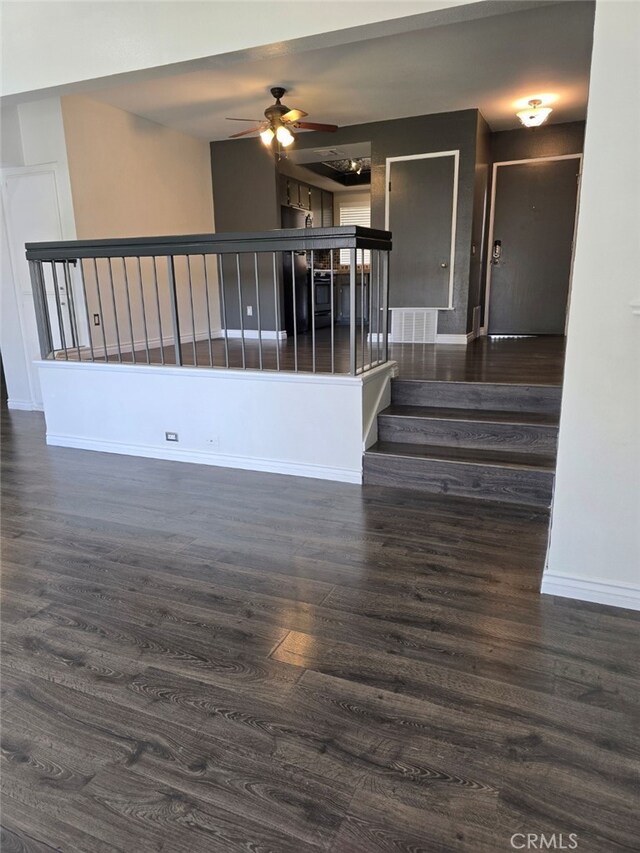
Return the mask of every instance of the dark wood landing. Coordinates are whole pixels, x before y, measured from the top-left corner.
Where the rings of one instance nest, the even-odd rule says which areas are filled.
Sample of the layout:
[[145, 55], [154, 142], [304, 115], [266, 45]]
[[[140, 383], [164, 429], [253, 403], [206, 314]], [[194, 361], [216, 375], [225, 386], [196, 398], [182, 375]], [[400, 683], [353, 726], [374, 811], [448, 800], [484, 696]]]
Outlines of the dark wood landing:
[[578, 833], [579, 850], [601, 853], [635, 849], [640, 832], [637, 804], [637, 681], [640, 674], [640, 625], [635, 614], [538, 595], [549, 515], [534, 509], [445, 498], [399, 489], [357, 486], [44, 446], [43, 417], [18, 411], [6, 419], [3, 445], [2, 722], [3, 850], [76, 853], [248, 853], [321, 853], [508, 851], [513, 832]]
[[558, 416], [542, 413], [499, 412], [431, 407], [392, 405], [378, 416], [378, 440], [414, 444], [443, 445], [464, 448], [495, 448], [505, 450], [531, 450], [555, 454], [557, 446]]
[[[483, 337], [463, 346], [440, 344], [392, 344], [389, 348], [389, 358], [397, 362], [400, 377], [409, 379], [555, 385], [561, 385], [564, 360], [564, 338], [542, 337], [515, 339], [494, 339]], [[225, 345], [221, 338], [210, 341], [204, 340], [182, 346], [182, 357], [185, 365], [209, 366], [209, 345], [215, 366], [221, 367], [226, 365]], [[278, 351], [282, 370], [294, 370], [295, 362], [293, 338], [282, 341], [263, 340], [263, 368], [276, 370]], [[345, 373], [349, 371], [349, 327], [335, 326], [334, 331], [335, 353], [335, 371]], [[331, 329], [323, 328], [316, 331], [316, 371], [325, 373], [331, 371]], [[313, 364], [312, 334], [298, 335], [298, 366], [300, 370], [311, 371]], [[247, 369], [260, 369], [259, 345], [257, 340], [245, 340], [245, 362]], [[160, 365], [163, 357], [167, 364], [176, 364], [173, 346], [151, 348], [149, 356], [152, 363]], [[243, 368], [242, 342], [236, 338], [228, 341], [230, 367]], [[133, 362], [130, 347], [123, 343], [123, 362]], [[362, 360], [362, 337], [359, 329], [357, 333], [358, 365]], [[94, 335], [96, 360], [101, 360], [100, 339]], [[146, 363], [146, 351], [136, 350], [137, 363]], [[365, 361], [369, 359], [369, 343], [365, 342]], [[107, 360], [116, 363], [119, 357], [113, 353]]]
[[390, 347], [390, 357], [398, 361], [400, 378], [450, 381], [485, 382], [519, 384], [561, 385], [564, 365], [565, 337], [537, 336], [526, 338], [497, 338], [481, 337], [464, 346], [440, 344], [432, 345], [410, 344], [395, 344]]

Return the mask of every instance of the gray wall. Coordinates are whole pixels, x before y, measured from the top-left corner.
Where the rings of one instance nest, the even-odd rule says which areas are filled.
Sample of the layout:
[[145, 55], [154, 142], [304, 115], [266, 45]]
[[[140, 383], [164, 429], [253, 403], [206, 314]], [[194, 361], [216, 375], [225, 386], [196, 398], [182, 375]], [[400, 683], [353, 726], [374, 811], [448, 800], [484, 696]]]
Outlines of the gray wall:
[[[386, 157], [460, 149], [460, 162], [454, 288], [454, 310], [439, 313], [439, 331], [443, 333], [462, 333], [466, 332], [475, 173], [475, 158], [477, 110], [467, 110], [448, 113], [371, 123], [340, 128], [336, 133], [299, 134], [296, 143], [298, 148], [338, 146], [356, 142], [370, 142], [372, 162], [371, 198], [372, 202], [372, 228], [384, 228]], [[401, 283], [391, 283], [391, 304], [394, 304], [394, 289], [401, 287]]]
[[583, 149], [585, 121], [551, 125], [547, 125], [537, 128], [521, 128], [516, 130], [491, 133], [491, 153], [493, 162], [497, 162], [581, 153]]
[[[299, 133], [296, 142], [297, 149], [332, 147], [358, 142], [370, 142], [372, 161], [372, 227], [384, 228], [386, 158], [414, 154], [456, 149], [460, 150], [460, 161], [454, 287], [454, 311], [441, 311], [438, 324], [440, 333], [463, 334], [470, 330], [474, 305], [483, 305], [487, 247], [483, 228], [486, 224], [492, 162], [581, 152], [584, 134], [584, 122], [492, 133], [477, 109], [371, 123], [340, 128], [336, 133]], [[211, 142], [214, 203], [216, 231], [266, 230], [280, 227], [280, 210], [277, 187], [277, 169], [274, 158], [258, 138]], [[274, 328], [273, 289], [269, 270], [265, 267], [264, 302], [262, 309], [263, 327]], [[229, 327], [238, 328], [236, 289], [228, 303]], [[400, 282], [391, 282], [391, 304], [399, 302]], [[248, 318], [244, 312], [246, 328], [256, 328], [255, 318]], [[249, 294], [242, 302], [255, 306], [255, 295]]]
[[474, 307], [484, 305], [484, 282], [486, 274], [486, 245], [485, 234], [488, 223], [489, 193], [491, 173], [491, 133], [488, 125], [480, 113], [477, 114], [475, 169], [471, 250], [469, 284], [469, 294], [467, 310], [467, 332], [472, 329]]
[[[217, 232], [263, 231], [280, 228], [280, 210], [277, 193], [277, 179], [273, 154], [257, 139], [252, 138], [211, 142], [212, 175], [215, 227]], [[261, 322], [263, 330], [276, 329], [276, 318], [272, 262], [271, 256], [261, 256], [258, 264]], [[241, 257], [242, 301], [244, 329], [257, 329], [257, 301], [253, 255]], [[240, 305], [235, 257], [226, 257], [223, 264], [227, 329], [240, 329]], [[247, 306], [253, 306], [253, 316], [247, 316]], [[280, 317], [283, 317], [282, 298], [280, 294]]]

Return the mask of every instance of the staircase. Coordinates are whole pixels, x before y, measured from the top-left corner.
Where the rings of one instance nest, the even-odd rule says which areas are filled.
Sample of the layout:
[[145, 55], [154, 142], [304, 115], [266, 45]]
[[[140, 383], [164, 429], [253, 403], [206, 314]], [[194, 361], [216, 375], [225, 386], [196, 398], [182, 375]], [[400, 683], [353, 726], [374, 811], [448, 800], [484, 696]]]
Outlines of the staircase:
[[378, 415], [378, 442], [364, 453], [364, 483], [422, 490], [428, 492], [543, 507], [550, 507], [553, 487], [561, 391], [561, 386], [470, 382], [458, 382], [392, 379], [392, 405]]

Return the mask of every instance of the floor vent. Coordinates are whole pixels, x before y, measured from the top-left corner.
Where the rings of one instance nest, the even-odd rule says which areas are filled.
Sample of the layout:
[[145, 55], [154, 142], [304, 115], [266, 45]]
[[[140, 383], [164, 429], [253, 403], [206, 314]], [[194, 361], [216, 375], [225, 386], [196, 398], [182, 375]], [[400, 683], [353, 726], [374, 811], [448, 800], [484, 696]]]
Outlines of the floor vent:
[[410, 308], [391, 308], [391, 342], [400, 343], [436, 343], [438, 309]]

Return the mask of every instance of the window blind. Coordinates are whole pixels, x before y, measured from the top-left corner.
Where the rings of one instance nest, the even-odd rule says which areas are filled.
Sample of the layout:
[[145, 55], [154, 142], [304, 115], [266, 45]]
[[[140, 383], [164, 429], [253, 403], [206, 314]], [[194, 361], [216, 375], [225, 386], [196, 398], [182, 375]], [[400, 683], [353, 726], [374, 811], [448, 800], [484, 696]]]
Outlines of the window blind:
[[[371, 214], [370, 204], [350, 203], [346, 202], [339, 205], [339, 211], [340, 225], [357, 225], [370, 228]], [[340, 252], [340, 264], [345, 265], [350, 265], [350, 249], [342, 249]], [[364, 264], [370, 264], [370, 250], [364, 250]], [[361, 253], [358, 249], [357, 256], [357, 261], [360, 262]]]

